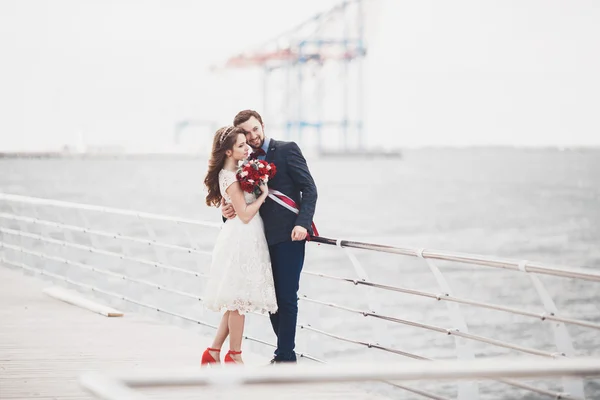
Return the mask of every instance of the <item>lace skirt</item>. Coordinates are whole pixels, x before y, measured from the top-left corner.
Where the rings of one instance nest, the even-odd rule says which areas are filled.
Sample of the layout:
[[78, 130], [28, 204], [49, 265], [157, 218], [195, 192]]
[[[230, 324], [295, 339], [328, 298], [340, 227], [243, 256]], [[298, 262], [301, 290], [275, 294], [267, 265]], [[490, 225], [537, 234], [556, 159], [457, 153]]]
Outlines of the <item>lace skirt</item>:
[[258, 213], [248, 224], [244, 224], [238, 217], [225, 222], [218, 235], [212, 255], [212, 260], [204, 297], [204, 303], [208, 309], [222, 312], [228, 310], [233, 311], [237, 310], [242, 314], [249, 312], [272, 313], [277, 312], [277, 305], [269, 252], [262, 219]]

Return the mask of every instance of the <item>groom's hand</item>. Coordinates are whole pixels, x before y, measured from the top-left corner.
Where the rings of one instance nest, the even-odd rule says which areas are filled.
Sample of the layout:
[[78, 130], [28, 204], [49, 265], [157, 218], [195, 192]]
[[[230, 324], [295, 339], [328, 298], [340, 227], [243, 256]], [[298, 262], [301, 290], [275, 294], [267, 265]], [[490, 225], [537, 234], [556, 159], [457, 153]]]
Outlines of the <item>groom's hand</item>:
[[308, 230], [301, 226], [296, 225], [294, 228], [291, 235], [292, 241], [298, 241], [305, 240], [307, 235], [307, 231]]
[[221, 202], [222, 210], [222, 214], [224, 218], [228, 219], [232, 219], [236, 217], [236, 214], [234, 208], [231, 204], [226, 204], [224, 199], [222, 199]]

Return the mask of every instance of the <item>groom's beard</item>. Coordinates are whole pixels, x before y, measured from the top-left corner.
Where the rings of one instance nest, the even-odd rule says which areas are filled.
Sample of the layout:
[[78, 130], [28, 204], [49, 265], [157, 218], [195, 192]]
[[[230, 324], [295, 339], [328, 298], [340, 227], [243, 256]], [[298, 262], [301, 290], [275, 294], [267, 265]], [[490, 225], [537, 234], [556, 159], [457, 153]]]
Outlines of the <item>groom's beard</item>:
[[264, 140], [262, 140], [262, 142], [261, 140], [257, 146], [255, 146], [249, 143], [247, 144], [254, 150], [256, 150], [262, 148], [263, 144], [264, 144]]

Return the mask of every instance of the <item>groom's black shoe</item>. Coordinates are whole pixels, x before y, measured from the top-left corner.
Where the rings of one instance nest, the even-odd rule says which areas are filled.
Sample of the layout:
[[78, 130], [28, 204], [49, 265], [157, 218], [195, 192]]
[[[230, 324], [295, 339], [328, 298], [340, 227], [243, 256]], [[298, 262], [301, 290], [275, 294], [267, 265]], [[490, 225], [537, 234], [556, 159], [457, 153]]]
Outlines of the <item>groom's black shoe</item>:
[[292, 363], [295, 364], [298, 362], [295, 360], [278, 360], [275, 358], [274, 358], [270, 361], [270, 365], [279, 364], [288, 364]]

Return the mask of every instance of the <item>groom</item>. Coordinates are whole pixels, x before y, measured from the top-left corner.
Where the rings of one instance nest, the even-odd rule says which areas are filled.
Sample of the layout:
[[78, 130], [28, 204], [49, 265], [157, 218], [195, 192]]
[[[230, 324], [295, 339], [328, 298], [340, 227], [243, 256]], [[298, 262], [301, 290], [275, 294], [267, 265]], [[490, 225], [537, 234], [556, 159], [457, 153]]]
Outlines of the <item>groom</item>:
[[[271, 363], [284, 362], [296, 362], [295, 339], [298, 309], [298, 293], [300, 276], [305, 256], [306, 237], [313, 233], [311, 227], [317, 200], [317, 188], [299, 147], [295, 142], [278, 141], [264, 136], [264, 124], [260, 115], [255, 110], [242, 110], [235, 116], [233, 124], [245, 130], [247, 143], [254, 149], [251, 156], [274, 163], [277, 169], [275, 177], [269, 181], [268, 186], [290, 197], [298, 206], [299, 214], [296, 214], [269, 198], [260, 208], [260, 214], [264, 222], [266, 238], [268, 242], [278, 306], [278, 312], [269, 315], [277, 339], [277, 348]], [[225, 218], [235, 218], [235, 213], [231, 204], [223, 207], [222, 213]]]

